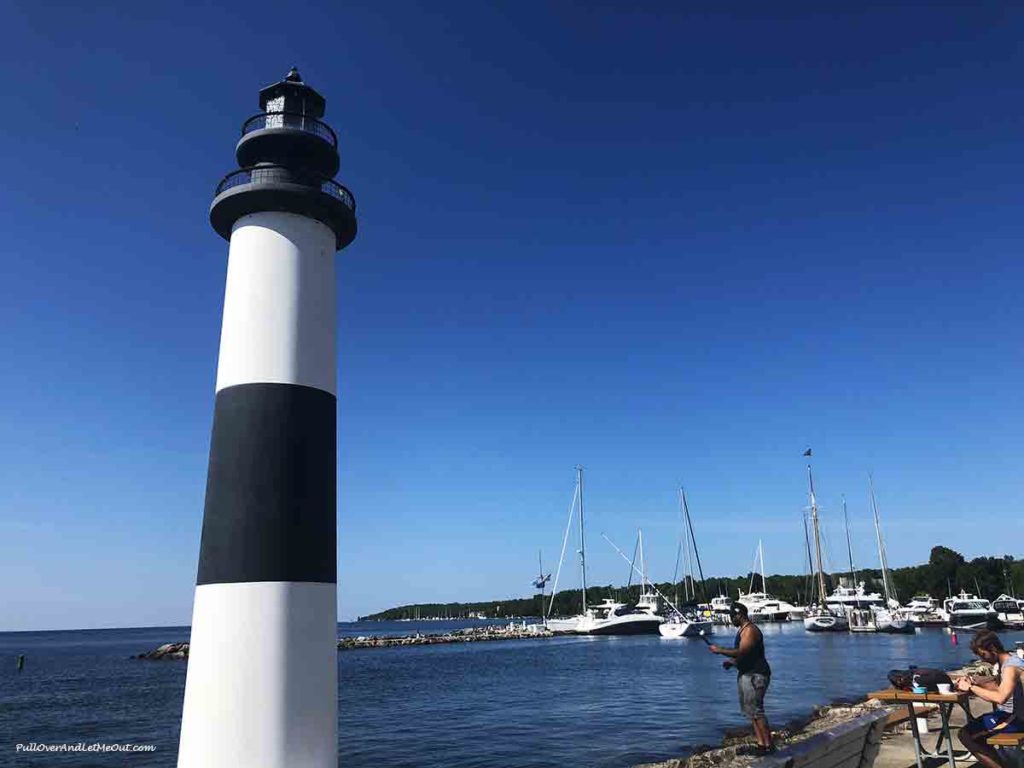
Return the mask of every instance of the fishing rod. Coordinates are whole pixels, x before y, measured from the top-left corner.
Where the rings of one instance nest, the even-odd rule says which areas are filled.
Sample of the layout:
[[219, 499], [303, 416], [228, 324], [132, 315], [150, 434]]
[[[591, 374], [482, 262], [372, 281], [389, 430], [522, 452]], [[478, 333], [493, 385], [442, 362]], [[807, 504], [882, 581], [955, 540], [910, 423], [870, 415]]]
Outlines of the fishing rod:
[[[682, 611], [652, 583], [650, 586], [659, 597], [663, 600], [677, 613], [682, 615]], [[605, 533], [600, 534], [626, 562], [631, 562], [627, 555], [615, 545]], [[638, 573], [638, 575], [642, 575], [633, 563], [630, 563], [632, 569]]]
[[[682, 615], [682, 613], [675, 604], [662, 593], [657, 588], [652, 582], [650, 586], [658, 596], [662, 599], [677, 613]], [[615, 545], [606, 534], [602, 533], [602, 537], [608, 542], [623, 559], [629, 562], [629, 559], [622, 550]], [[706, 634], [705, 630], [700, 630], [699, 636], [704, 642], [708, 646], [712, 645]], [[631, 564], [631, 568], [636, 570], [635, 565]]]

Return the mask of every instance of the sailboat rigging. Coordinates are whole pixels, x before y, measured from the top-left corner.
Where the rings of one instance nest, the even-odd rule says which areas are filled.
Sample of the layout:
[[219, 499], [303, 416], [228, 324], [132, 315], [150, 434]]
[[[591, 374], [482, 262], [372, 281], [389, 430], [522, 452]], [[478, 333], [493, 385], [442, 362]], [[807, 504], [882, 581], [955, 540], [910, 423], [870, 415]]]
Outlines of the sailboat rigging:
[[693, 568], [695, 564], [700, 580], [700, 598], [705, 598], [706, 592], [703, 572], [684, 488], [679, 486], [679, 501], [682, 526], [680, 544], [684, 557], [684, 571], [682, 575], [684, 598], [684, 604], [680, 607], [672, 605], [673, 611], [665, 622], [659, 626], [659, 633], [667, 638], [695, 637], [710, 633], [713, 629], [710, 615], [702, 615], [700, 607], [696, 604], [698, 588]]
[[909, 617], [901, 615], [898, 611], [900, 606], [897, 594], [891, 578], [874, 489], [872, 477], [869, 473], [869, 492], [873, 516], [879, 559], [882, 573], [883, 589], [885, 602], [883, 607], [873, 607], [875, 624], [879, 632], [899, 634], [912, 634], [916, 632], [916, 627]]
[[820, 530], [817, 501], [815, 495], [811, 467], [809, 462], [807, 466], [811, 523], [814, 536], [816, 568], [816, 578], [818, 590], [817, 602], [808, 607], [804, 620], [805, 629], [816, 632], [827, 631], [846, 631], [849, 624], [846, 615], [838, 615], [827, 608], [827, 601], [822, 559]]
[[[588, 606], [586, 596], [586, 559], [585, 540], [583, 466], [576, 465], [576, 487], [571, 505], [560, 559], [545, 624], [552, 631], [556, 633], [594, 635], [605, 634], [630, 634], [654, 632], [663, 620], [657, 613], [657, 598], [652, 596], [644, 604], [643, 597], [635, 608], [607, 598], [595, 606]], [[565, 618], [550, 618], [558, 581], [577, 502], [579, 509], [578, 522], [580, 547], [578, 551], [581, 571], [581, 610], [578, 615]]]

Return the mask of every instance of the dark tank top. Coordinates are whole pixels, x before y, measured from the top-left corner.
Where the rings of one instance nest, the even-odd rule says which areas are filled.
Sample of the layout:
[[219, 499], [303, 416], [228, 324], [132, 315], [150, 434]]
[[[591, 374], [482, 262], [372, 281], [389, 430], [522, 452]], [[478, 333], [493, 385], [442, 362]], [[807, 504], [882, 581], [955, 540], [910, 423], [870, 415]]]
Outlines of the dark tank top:
[[740, 675], [749, 674], [758, 674], [770, 676], [771, 670], [765, 656], [763, 636], [759, 630], [751, 624], [747, 624], [737, 632], [734, 643], [735, 650], [740, 647], [741, 638], [744, 631], [752, 631], [757, 634], [754, 644], [749, 653], [735, 658], [735, 667]]

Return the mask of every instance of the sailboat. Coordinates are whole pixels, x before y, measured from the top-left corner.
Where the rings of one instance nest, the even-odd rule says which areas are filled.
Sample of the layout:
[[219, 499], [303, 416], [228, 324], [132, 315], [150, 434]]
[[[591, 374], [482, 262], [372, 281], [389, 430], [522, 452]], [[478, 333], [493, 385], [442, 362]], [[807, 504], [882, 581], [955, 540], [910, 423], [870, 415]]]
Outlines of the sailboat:
[[874, 622], [878, 632], [894, 634], [916, 634], [916, 627], [910, 619], [900, 613], [898, 597], [889, 570], [885, 545], [881, 530], [879, 514], [871, 475], [869, 475], [869, 490], [874, 522], [880, 565], [882, 573], [883, 589], [885, 600], [884, 607], [873, 606], [871, 610], [874, 616]]
[[[680, 506], [683, 519], [681, 548], [684, 555], [684, 570], [683, 574], [684, 603], [670, 614], [666, 621], [657, 628], [662, 637], [673, 639], [685, 637], [698, 637], [712, 632], [713, 628], [710, 616], [703, 616], [696, 604], [697, 596], [697, 587], [692, 566], [696, 563], [701, 585], [701, 596], [704, 597], [704, 579], [696, 544], [684, 489], [680, 486], [679, 493]], [[677, 594], [676, 603], [680, 602]]]
[[748, 589], [753, 590], [755, 576], [758, 571], [758, 564], [760, 573], [762, 590], [758, 592], [751, 591], [747, 593], [739, 592], [738, 601], [744, 604], [748, 608], [749, 616], [755, 623], [788, 621], [791, 613], [798, 610], [795, 606], [768, 593], [766, 587], [766, 582], [762, 541], [759, 540], [758, 547], [751, 575], [751, 581]]
[[857, 581], [857, 573], [854, 565], [846, 499], [844, 493], [842, 500], [844, 523], [850, 571], [850, 583], [857, 586], [839, 585], [827, 599], [828, 608], [834, 612], [844, 612], [848, 618], [850, 633], [874, 633], [878, 631], [873, 608], [881, 604], [882, 596], [875, 594], [865, 595], [864, 584]]
[[[553, 632], [561, 634], [608, 635], [654, 633], [663, 621], [662, 617], [656, 614], [657, 602], [655, 596], [652, 609], [650, 597], [645, 598], [643, 605], [632, 606], [609, 599], [595, 606], [588, 606], [586, 596], [586, 565], [583, 490], [583, 466], [576, 466], [576, 484], [562, 547], [562, 553], [557, 570], [547, 614], [551, 611], [575, 511], [578, 503], [578, 526], [580, 547], [579, 551], [581, 576], [581, 614], [565, 618], [551, 618], [545, 615], [545, 626]], [[646, 587], [642, 585], [642, 594], [647, 595]]]
[[814, 536], [816, 559], [816, 573], [818, 592], [818, 602], [808, 606], [804, 620], [805, 630], [816, 632], [833, 631], [847, 631], [849, 623], [845, 615], [838, 615], [828, 609], [822, 561], [818, 508], [816, 501], [810, 464], [807, 465], [809, 488], [809, 495], [812, 527]]

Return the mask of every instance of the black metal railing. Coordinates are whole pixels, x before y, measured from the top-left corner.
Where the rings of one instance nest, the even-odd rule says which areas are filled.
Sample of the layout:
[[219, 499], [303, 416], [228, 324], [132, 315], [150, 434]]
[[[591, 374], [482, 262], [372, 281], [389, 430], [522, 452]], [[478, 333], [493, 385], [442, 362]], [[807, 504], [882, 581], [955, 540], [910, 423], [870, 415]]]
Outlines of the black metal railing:
[[272, 112], [268, 113], [260, 113], [251, 117], [244, 122], [242, 128], [242, 136], [257, 130], [266, 129], [283, 128], [303, 131], [318, 136], [337, 148], [337, 138], [335, 133], [329, 125], [315, 118], [300, 113], [284, 112]]
[[319, 185], [320, 191], [337, 199], [354, 212], [356, 208], [354, 197], [347, 188], [333, 180], [276, 165], [267, 165], [240, 169], [226, 175], [216, 187], [215, 196], [235, 187], [249, 184], [253, 185], [287, 183], [302, 183], [295, 178], [298, 174], [312, 180], [315, 185]]

